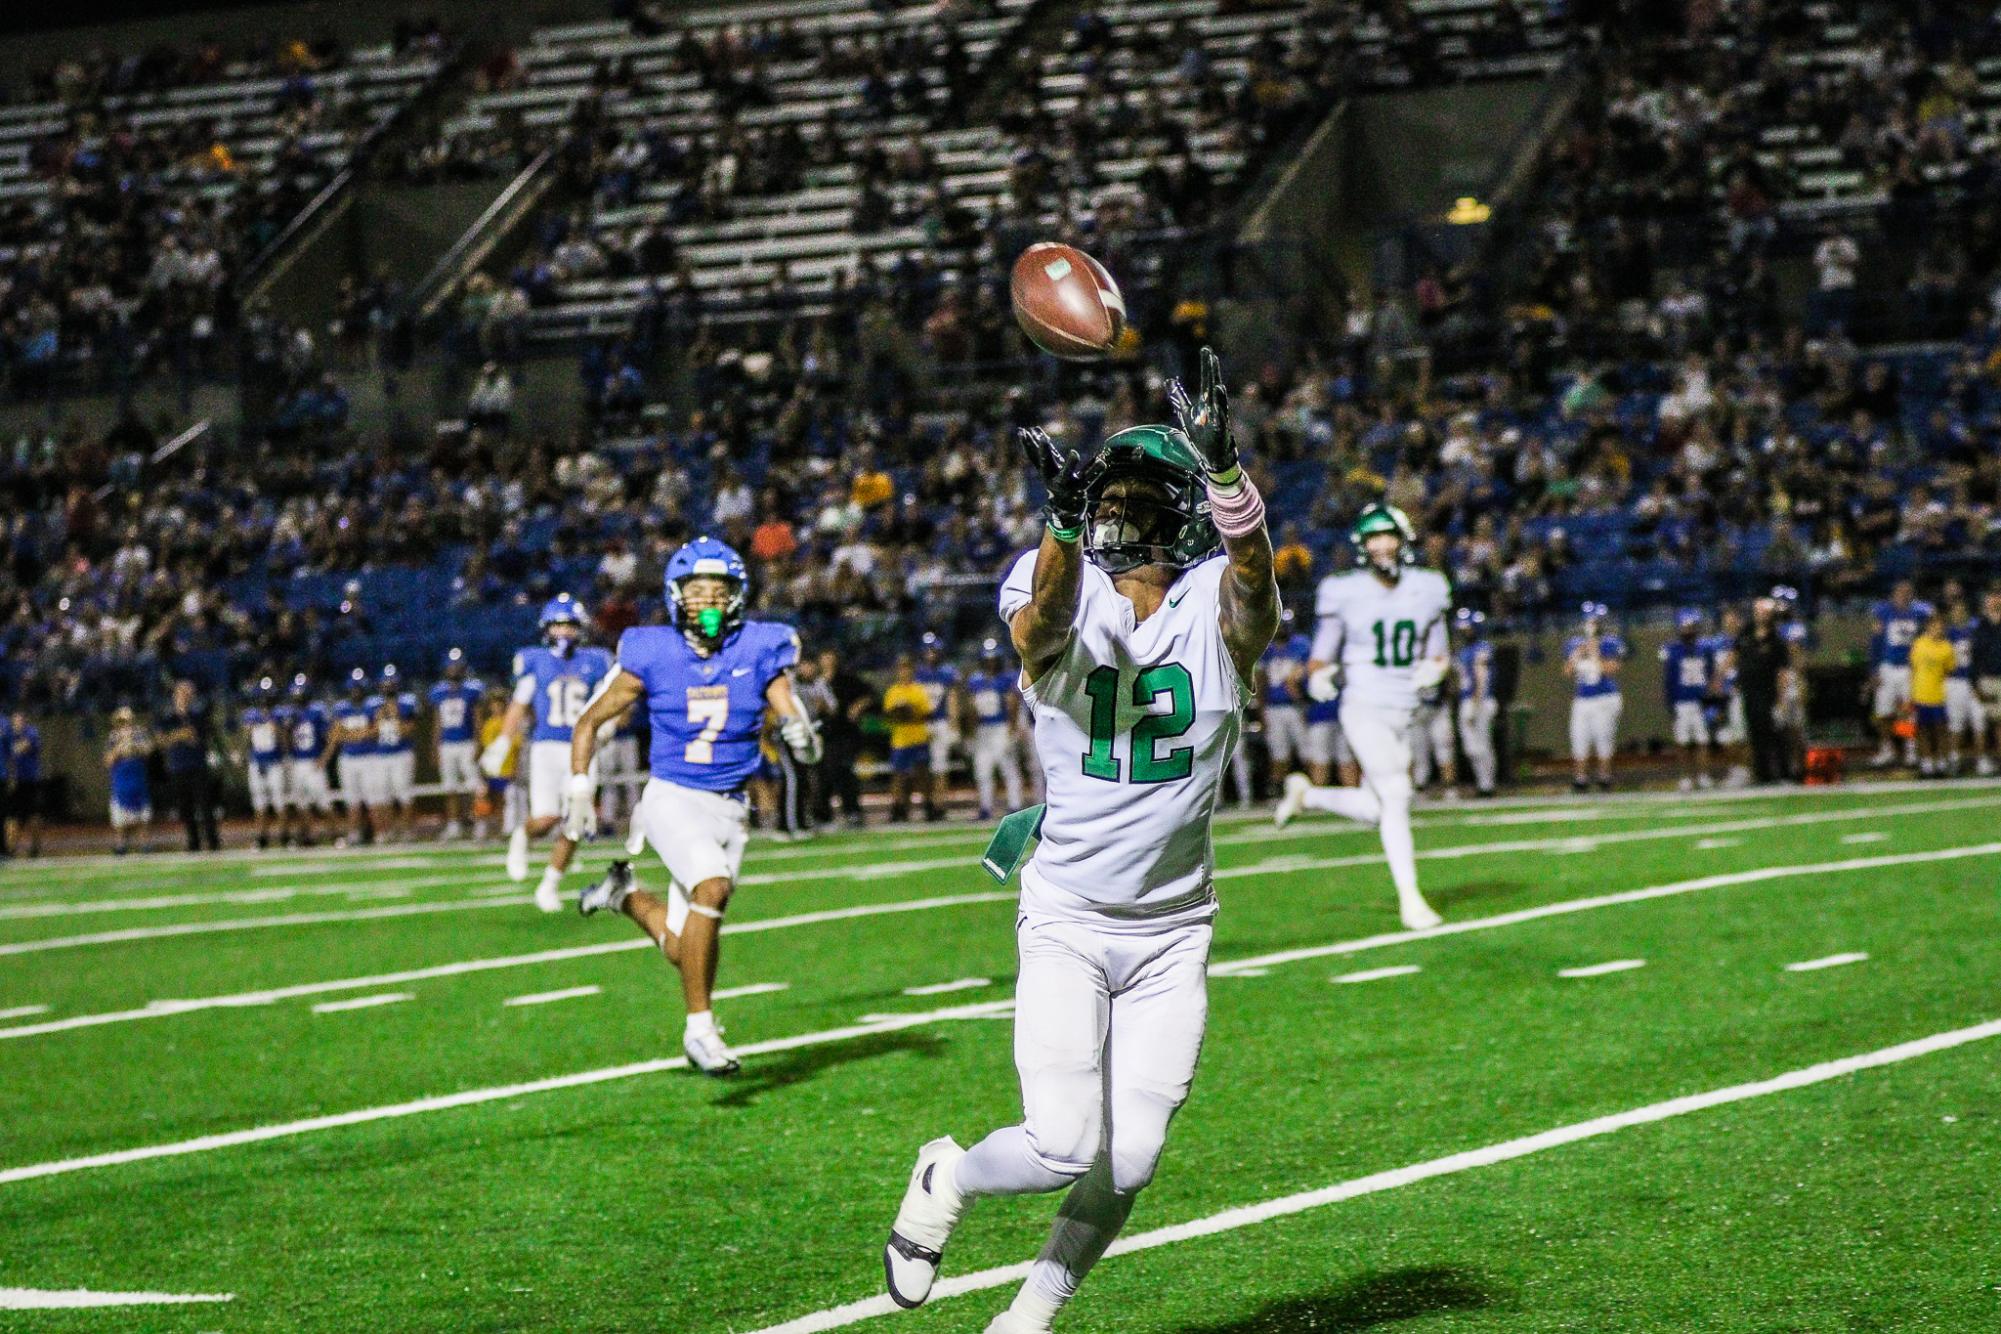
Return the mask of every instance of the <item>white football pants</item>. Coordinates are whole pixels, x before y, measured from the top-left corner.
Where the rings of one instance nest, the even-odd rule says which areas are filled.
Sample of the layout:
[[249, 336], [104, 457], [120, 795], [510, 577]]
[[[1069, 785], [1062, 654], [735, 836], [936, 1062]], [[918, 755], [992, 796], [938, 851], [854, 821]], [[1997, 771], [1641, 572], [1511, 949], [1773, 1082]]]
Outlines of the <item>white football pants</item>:
[[1495, 790], [1497, 779], [1497, 759], [1494, 741], [1494, 728], [1498, 710], [1498, 701], [1492, 698], [1479, 699], [1468, 697], [1458, 702], [1458, 720], [1462, 748], [1473, 774], [1476, 787], [1481, 793]]
[[989, 814], [994, 813], [995, 779], [997, 774], [1006, 799], [1006, 811], [1020, 810], [1024, 803], [1019, 753], [1008, 723], [979, 723], [973, 739], [971, 758], [980, 811]]
[[1421, 789], [1430, 783], [1435, 771], [1447, 781], [1452, 781], [1456, 755], [1456, 746], [1453, 714], [1450, 706], [1442, 703], [1434, 705], [1421, 704], [1413, 713], [1408, 735], [1409, 744], [1413, 754], [1413, 781]]

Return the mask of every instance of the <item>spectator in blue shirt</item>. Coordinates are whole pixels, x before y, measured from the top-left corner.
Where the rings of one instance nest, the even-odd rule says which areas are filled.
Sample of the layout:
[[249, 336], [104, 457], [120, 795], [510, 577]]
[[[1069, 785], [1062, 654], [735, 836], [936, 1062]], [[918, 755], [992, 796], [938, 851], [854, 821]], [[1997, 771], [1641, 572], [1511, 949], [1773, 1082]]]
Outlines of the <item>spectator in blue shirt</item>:
[[0, 853], [10, 848], [17, 854], [38, 858], [43, 804], [43, 783], [40, 733], [24, 713], [16, 709], [3, 733], [6, 749], [5, 768], [11, 784], [6, 807], [8, 827], [0, 841]]

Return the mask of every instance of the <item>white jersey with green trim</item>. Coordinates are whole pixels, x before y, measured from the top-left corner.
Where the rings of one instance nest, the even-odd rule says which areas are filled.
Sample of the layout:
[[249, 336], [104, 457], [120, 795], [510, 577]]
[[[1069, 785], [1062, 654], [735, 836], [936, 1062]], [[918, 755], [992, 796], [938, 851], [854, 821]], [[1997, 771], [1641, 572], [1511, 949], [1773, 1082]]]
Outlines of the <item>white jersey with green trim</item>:
[[[1112, 929], [1150, 930], [1208, 919], [1214, 912], [1210, 823], [1250, 693], [1240, 679], [1219, 627], [1220, 583], [1228, 563], [1220, 554], [1183, 571], [1151, 618], [1137, 623], [1133, 606], [1103, 570], [1086, 562], [1073, 630], [1059, 658], [1036, 681], [1022, 685], [1045, 778], [1047, 803], [1038, 846], [1022, 877], [1022, 908]], [[1005, 621], [1031, 601], [1036, 551], [1018, 559], [1002, 586], [998, 608]]]
[[1325, 577], [1318, 585], [1313, 660], [1342, 664], [1342, 700], [1388, 711], [1413, 711], [1418, 703], [1413, 674], [1419, 660], [1448, 655], [1447, 623], [1452, 599], [1449, 581], [1438, 570], [1407, 566], [1393, 585], [1367, 567]]

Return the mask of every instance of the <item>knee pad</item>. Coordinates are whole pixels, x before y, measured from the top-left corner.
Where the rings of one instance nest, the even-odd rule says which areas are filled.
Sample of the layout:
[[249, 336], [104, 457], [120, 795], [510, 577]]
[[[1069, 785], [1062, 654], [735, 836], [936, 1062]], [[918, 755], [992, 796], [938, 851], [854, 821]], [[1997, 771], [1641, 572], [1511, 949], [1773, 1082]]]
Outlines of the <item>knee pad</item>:
[[1394, 808], [1400, 808], [1407, 812], [1414, 800], [1415, 789], [1410, 774], [1399, 771], [1370, 782], [1370, 786], [1386, 812]]
[[1056, 1118], [1045, 1118], [1042, 1124], [1030, 1123], [1025, 1126], [1028, 1147], [1039, 1165], [1054, 1174], [1075, 1180], [1089, 1171], [1100, 1151], [1103, 1139], [1102, 1117], [1080, 1109]]

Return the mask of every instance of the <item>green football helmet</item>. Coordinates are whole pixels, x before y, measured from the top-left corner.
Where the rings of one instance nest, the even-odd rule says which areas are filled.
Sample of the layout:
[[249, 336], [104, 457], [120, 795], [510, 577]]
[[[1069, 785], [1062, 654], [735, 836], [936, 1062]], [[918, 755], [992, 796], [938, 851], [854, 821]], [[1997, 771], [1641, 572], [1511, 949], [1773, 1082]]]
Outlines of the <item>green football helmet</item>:
[[[1416, 558], [1414, 527], [1402, 509], [1378, 500], [1365, 505], [1351, 528], [1349, 538], [1354, 547], [1357, 565], [1374, 570], [1392, 580], [1398, 578], [1403, 567], [1415, 564]], [[1392, 533], [1400, 539], [1397, 554], [1386, 564], [1371, 557], [1366, 548], [1366, 538], [1379, 533]]]
[[[1211, 520], [1203, 463], [1186, 436], [1176, 427], [1146, 423], [1119, 432], [1107, 439], [1091, 462], [1086, 481], [1086, 555], [1104, 571], [1116, 575], [1150, 563], [1186, 569], [1219, 549], [1221, 539]], [[1105, 493], [1113, 483], [1124, 481], [1144, 484], [1108, 498]]]

